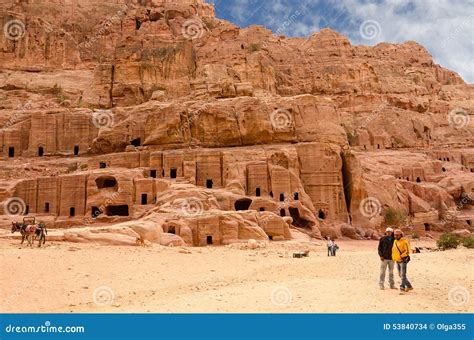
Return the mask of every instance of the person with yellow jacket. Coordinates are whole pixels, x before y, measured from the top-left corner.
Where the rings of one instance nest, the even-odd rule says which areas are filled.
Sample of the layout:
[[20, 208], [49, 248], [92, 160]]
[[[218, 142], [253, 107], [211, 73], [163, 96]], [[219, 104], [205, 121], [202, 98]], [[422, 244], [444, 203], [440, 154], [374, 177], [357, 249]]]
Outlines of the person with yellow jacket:
[[407, 277], [407, 266], [410, 259], [410, 245], [407, 239], [403, 237], [403, 233], [400, 229], [396, 229], [394, 233], [395, 239], [392, 250], [392, 258], [395, 263], [396, 261], [398, 271], [401, 279], [400, 290], [402, 292], [407, 292], [414, 289], [413, 288]]

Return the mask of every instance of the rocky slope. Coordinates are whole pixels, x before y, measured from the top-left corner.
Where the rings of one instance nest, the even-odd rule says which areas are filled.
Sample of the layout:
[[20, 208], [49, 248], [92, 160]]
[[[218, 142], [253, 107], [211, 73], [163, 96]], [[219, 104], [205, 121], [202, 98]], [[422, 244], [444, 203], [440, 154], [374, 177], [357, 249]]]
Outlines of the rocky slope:
[[[0, 36], [0, 133], [3, 158], [0, 162], [0, 200], [3, 201], [4, 225], [27, 214], [47, 222], [52, 227], [108, 226], [123, 222], [133, 235], [165, 244], [224, 244], [250, 238], [265, 240], [291, 239], [291, 228], [318, 238], [322, 236], [368, 238], [377, 236], [387, 223], [419, 232], [474, 228], [474, 86], [467, 84], [455, 73], [435, 64], [430, 54], [416, 42], [353, 47], [347, 38], [326, 28], [306, 39], [277, 36], [259, 25], [243, 29], [215, 17], [214, 7], [200, 0], [173, 1], [166, 0], [109, 1], [101, 4], [87, 0], [17, 1], [0, 5], [0, 20], [5, 33]], [[125, 228], [120, 224], [105, 230], [119, 231]]]

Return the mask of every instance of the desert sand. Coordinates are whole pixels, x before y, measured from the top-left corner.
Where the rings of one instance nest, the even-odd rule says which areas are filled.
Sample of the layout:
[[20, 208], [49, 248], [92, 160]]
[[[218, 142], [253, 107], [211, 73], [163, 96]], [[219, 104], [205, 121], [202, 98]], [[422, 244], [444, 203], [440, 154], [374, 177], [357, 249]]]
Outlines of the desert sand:
[[[158, 312], [170, 313], [185, 312], [303, 313], [312, 312], [377, 312], [440, 312], [453, 313], [474, 311], [471, 295], [474, 287], [472, 263], [474, 252], [463, 248], [449, 251], [414, 254], [409, 267], [408, 277], [415, 287], [414, 291], [402, 295], [396, 290], [378, 290], [379, 261], [376, 251], [377, 241], [339, 241], [341, 248], [336, 257], [327, 257], [325, 243], [272, 242], [262, 249], [252, 250], [231, 246], [191, 248], [168, 248], [155, 245], [148, 247], [129, 247], [59, 242], [48, 242], [44, 248], [20, 247], [18, 239], [1, 239], [0, 244], [0, 300], [1, 312]], [[293, 251], [310, 249], [309, 258], [292, 258]], [[434, 246], [433, 241], [412, 241], [412, 246]]]

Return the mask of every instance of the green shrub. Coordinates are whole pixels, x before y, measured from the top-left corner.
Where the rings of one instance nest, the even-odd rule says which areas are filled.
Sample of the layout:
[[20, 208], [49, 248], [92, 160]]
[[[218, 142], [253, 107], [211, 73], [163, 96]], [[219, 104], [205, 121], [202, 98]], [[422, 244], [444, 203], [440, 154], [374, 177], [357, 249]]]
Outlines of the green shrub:
[[384, 214], [385, 222], [387, 225], [391, 225], [400, 226], [404, 224], [405, 221], [406, 223], [407, 216], [405, 212], [401, 210], [394, 208], [390, 207], [385, 210]]
[[437, 242], [437, 246], [441, 249], [443, 250], [450, 249], [456, 249], [459, 245], [461, 242], [461, 238], [457, 235], [450, 233], [444, 233]]
[[261, 45], [257, 43], [254, 43], [250, 45], [250, 49], [252, 52], [256, 52], [261, 50]]
[[471, 235], [463, 239], [462, 243], [464, 247], [471, 249], [474, 248], [474, 236]]
[[354, 132], [354, 134], [350, 132], [347, 132], [347, 138], [350, 146], [354, 146], [357, 141], [357, 136]]

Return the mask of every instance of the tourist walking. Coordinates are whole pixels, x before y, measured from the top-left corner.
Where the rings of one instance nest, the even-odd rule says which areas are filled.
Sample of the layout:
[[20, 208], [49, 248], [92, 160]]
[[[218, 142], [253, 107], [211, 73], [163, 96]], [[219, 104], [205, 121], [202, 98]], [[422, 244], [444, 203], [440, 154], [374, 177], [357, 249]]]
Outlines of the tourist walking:
[[394, 233], [395, 239], [394, 244], [392, 250], [392, 259], [396, 262], [398, 271], [401, 279], [400, 289], [401, 293], [406, 292], [413, 290], [413, 288], [407, 277], [407, 270], [408, 264], [410, 260], [410, 245], [407, 239], [403, 237], [403, 233], [400, 229], [396, 229]]

